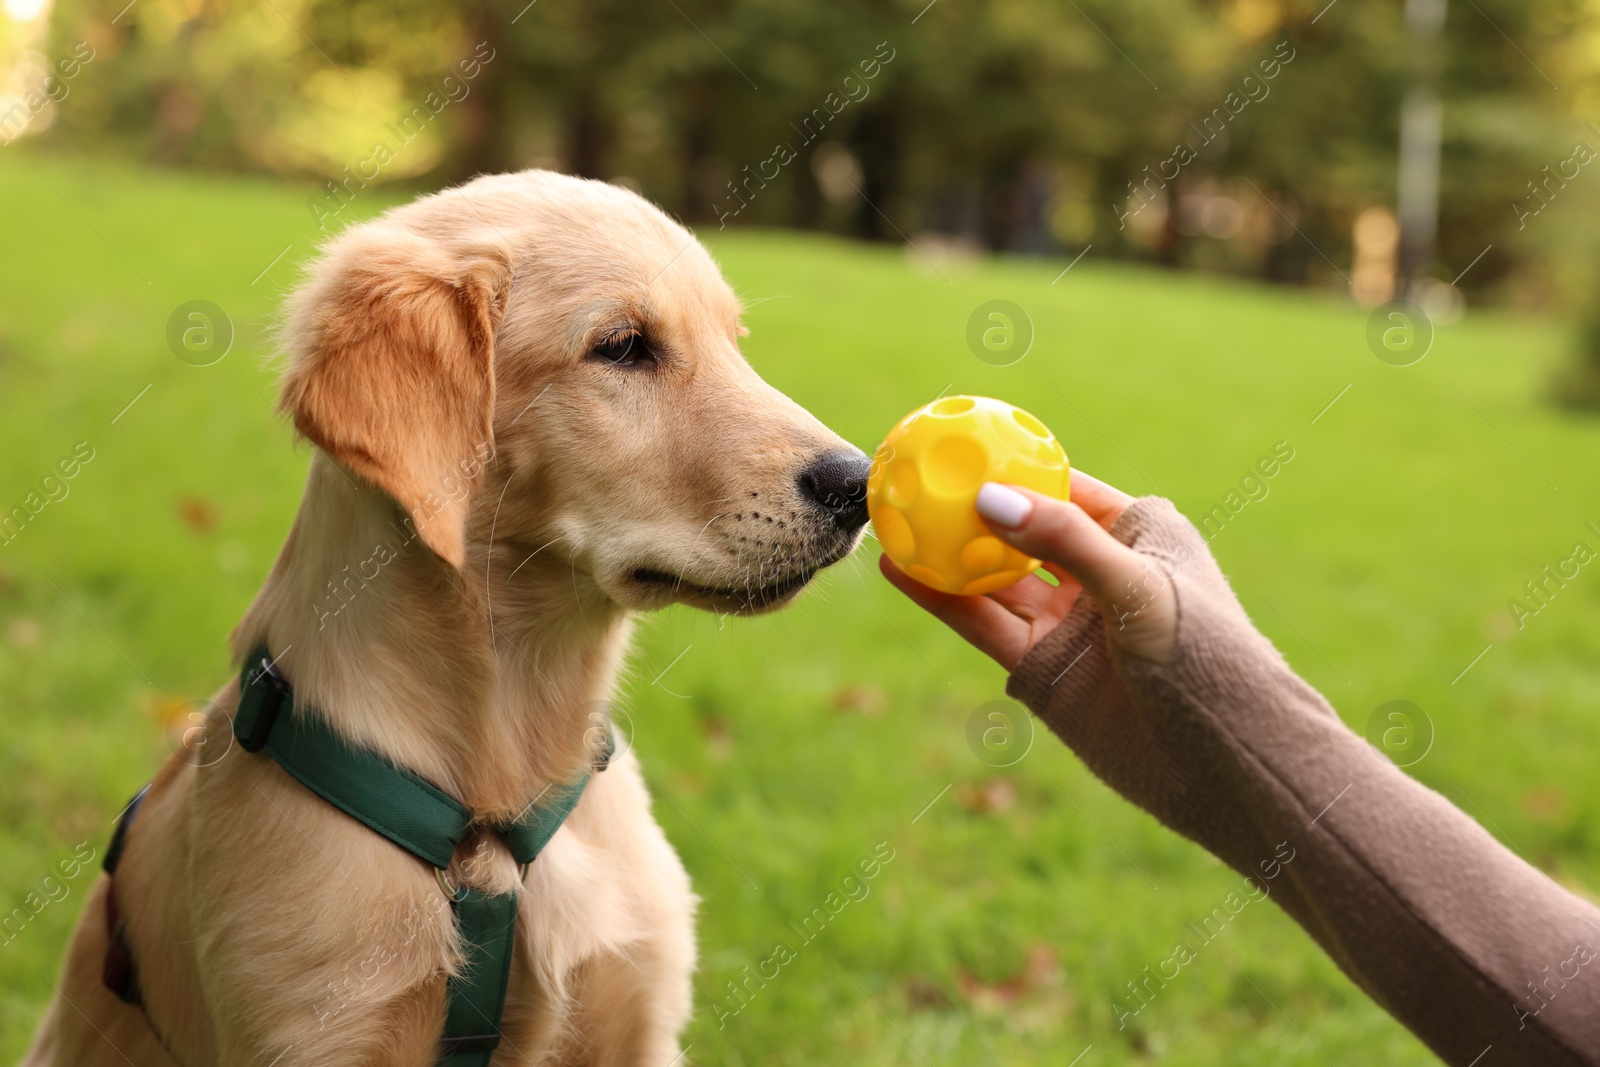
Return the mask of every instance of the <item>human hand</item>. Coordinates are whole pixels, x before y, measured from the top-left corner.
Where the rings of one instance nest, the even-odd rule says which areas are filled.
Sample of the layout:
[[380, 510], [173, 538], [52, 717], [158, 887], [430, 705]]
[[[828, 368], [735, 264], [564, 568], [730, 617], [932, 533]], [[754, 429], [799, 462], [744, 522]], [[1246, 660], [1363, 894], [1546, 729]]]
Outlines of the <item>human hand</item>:
[[1170, 578], [1155, 561], [1116, 540], [1107, 532], [1134, 498], [1077, 470], [1072, 470], [1070, 504], [1018, 487], [986, 482], [978, 494], [977, 510], [996, 537], [1039, 560], [1060, 585], [1052, 585], [1036, 574], [1000, 591], [981, 596], [962, 596], [936, 591], [910, 578], [885, 555], [880, 557], [880, 570], [893, 585], [1009, 671], [1067, 616], [1084, 590], [1097, 599], [1111, 639], [1128, 652], [1162, 664], [1170, 660], [1176, 643], [1177, 603]]

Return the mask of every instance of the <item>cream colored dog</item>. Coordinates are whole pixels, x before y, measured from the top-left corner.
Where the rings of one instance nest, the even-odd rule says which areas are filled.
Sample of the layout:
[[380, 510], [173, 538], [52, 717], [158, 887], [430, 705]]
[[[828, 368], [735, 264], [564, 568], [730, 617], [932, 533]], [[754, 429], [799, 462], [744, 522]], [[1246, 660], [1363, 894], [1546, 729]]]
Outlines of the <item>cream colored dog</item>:
[[[593, 709], [612, 692], [635, 612], [680, 602], [734, 614], [783, 605], [820, 569], [852, 551], [864, 521], [866, 458], [757, 376], [739, 354], [740, 304], [696, 239], [639, 197], [609, 185], [534, 171], [480, 179], [390, 212], [337, 238], [292, 300], [282, 406], [317, 449], [295, 526], [232, 643], [236, 660], [264, 641], [303, 705], [317, 709], [344, 736], [433, 781], [487, 822], [512, 818], [550, 783], [568, 779], [589, 761]], [[234, 747], [220, 760], [181, 753], [162, 770], [133, 823], [115, 883], [145, 1007], [127, 1006], [104, 987], [106, 878], [95, 887], [27, 1066], [428, 1067], [436, 1061], [448, 975], [461, 959], [443, 889], [428, 866], [313, 795], [269, 758]], [[674, 1065], [690, 1008], [694, 898], [680, 862], [650, 814], [650, 797], [632, 754], [594, 777], [572, 816], [519, 884], [516, 864], [492, 833], [462, 845], [450, 876], [481, 889], [522, 893], [510, 989], [496, 1064]], [[207, 744], [227, 746], [237, 681], [212, 700]]]

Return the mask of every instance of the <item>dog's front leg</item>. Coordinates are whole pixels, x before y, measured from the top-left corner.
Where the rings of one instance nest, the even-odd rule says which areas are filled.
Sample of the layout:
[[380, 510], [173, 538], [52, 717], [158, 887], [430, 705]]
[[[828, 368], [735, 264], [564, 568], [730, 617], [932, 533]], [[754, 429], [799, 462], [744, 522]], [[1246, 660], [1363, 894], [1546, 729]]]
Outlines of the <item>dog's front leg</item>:
[[219, 1065], [259, 1067], [328, 1067], [335, 1064], [353, 1067], [434, 1067], [438, 1059], [438, 1041], [443, 999], [443, 979], [435, 987], [422, 988], [379, 1005], [368, 1003], [310, 1025], [253, 1027], [248, 1033], [244, 1027], [219, 1025]]
[[690, 1015], [692, 956], [666, 941], [635, 945], [626, 956], [606, 955], [588, 963], [575, 993], [574, 1030], [579, 1035], [574, 1047], [560, 1062], [571, 1067], [686, 1067], [678, 1036]]

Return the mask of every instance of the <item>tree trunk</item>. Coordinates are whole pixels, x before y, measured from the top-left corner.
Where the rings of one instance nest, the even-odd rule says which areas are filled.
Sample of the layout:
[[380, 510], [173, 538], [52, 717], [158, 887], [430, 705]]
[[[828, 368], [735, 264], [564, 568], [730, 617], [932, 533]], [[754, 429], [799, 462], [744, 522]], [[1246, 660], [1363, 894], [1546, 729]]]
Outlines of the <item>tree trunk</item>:
[[901, 122], [891, 97], [864, 111], [851, 133], [847, 142], [861, 166], [863, 200], [855, 213], [853, 231], [858, 238], [870, 241], [896, 241], [904, 239], [892, 219], [892, 200], [900, 189], [899, 172], [903, 150]]
[[981, 238], [985, 247], [991, 251], [1002, 252], [1011, 249], [1016, 241], [1022, 218], [1023, 192], [1021, 185], [1025, 149], [1008, 152], [984, 173], [981, 197]]
[[603, 179], [605, 175], [605, 162], [612, 137], [611, 125], [596, 87], [589, 83], [576, 88], [569, 101], [566, 117], [566, 170], [579, 177]]
[[823, 222], [823, 201], [820, 187], [812, 168], [814, 148], [804, 144], [799, 150], [798, 157], [789, 165], [792, 172], [791, 222], [796, 228], [812, 230], [820, 228]]
[[516, 169], [519, 163], [511, 156], [506, 89], [513, 71], [514, 56], [505, 41], [503, 21], [488, 6], [479, 6], [471, 17], [470, 44], [475, 50], [480, 43], [488, 43], [491, 61], [481, 65], [477, 76], [469, 82], [470, 94], [457, 105], [461, 109], [454, 142], [440, 168], [447, 183], [462, 181], [479, 174], [504, 172]]
[[727, 191], [712, 187], [715, 109], [712, 94], [702, 79], [694, 78], [684, 82], [680, 94], [683, 118], [680, 159], [682, 188], [680, 202], [680, 215], [685, 222], [692, 224], [706, 222], [712, 218], [713, 206]]

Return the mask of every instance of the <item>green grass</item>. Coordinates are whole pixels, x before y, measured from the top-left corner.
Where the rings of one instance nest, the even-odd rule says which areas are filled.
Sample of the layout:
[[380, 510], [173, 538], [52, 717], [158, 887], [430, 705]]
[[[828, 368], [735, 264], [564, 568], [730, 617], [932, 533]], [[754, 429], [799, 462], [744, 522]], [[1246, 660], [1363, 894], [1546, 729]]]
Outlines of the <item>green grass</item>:
[[[1600, 667], [1600, 567], [1588, 569], [1519, 632], [1506, 601], [1600, 521], [1600, 426], [1549, 410], [1538, 400], [1564, 338], [1552, 325], [1477, 314], [1444, 329], [1421, 364], [1393, 369], [1366, 351], [1363, 313], [1326, 297], [1083, 263], [1052, 285], [1065, 260], [940, 264], [948, 282], [902, 252], [782, 234], [718, 236], [713, 249], [750, 307], [747, 354], [762, 373], [864, 449], [904, 412], [945, 389], [998, 395], [1028, 407], [1056, 429], [1076, 464], [1135, 492], [1161, 491], [1194, 515], [1211, 508], [1280, 440], [1296, 457], [1213, 543], [1256, 621], [1358, 730], [1384, 700], [1410, 698], [1430, 714], [1437, 741], [1412, 773], [1452, 797], [1552, 875], [1578, 889], [1600, 888]], [[1002, 694], [1003, 673], [899, 598], [874, 572], [870, 545], [789, 612], [746, 622], [674, 610], [645, 621], [622, 696], [666, 826], [703, 896], [694, 1061], [733, 1064], [1066, 1063], [1092, 1043], [1082, 1064], [1426, 1064], [1434, 1059], [1369, 1001], [1272, 905], [1252, 905], [1126, 1030], [1118, 1032], [1110, 1002], [1238, 882], [1232, 873], [1105, 789], [1047, 733], [1015, 767], [993, 771], [968, 751], [964, 728], [975, 707]], [[273, 414], [264, 329], [310, 247], [309, 189], [89, 165], [7, 151], [0, 165], [8, 254], [0, 270], [0, 508], [17, 503], [81, 440], [96, 456], [0, 556], [0, 902], [7, 914], [84, 840], [103, 850], [113, 815], [167, 753], [153, 713], [163, 700], [209, 693], [227, 673], [225, 639], [272, 560], [298, 503], [307, 455]], [[90, 875], [0, 948], [0, 1061], [18, 1057], [41, 1010]], [[232, 353], [213, 367], [190, 367], [168, 352], [163, 333], [173, 307], [199, 297], [227, 308], [239, 331]], [[967, 315], [993, 297], [1024, 306], [1038, 331], [1030, 355], [1012, 367], [988, 367], [965, 348]], [[791, 930], [881, 841], [895, 858], [812, 944]], [[797, 956], [724, 1027], [712, 1002], [781, 941]], [[998, 778], [1015, 799], [986, 814], [971, 798]]]

